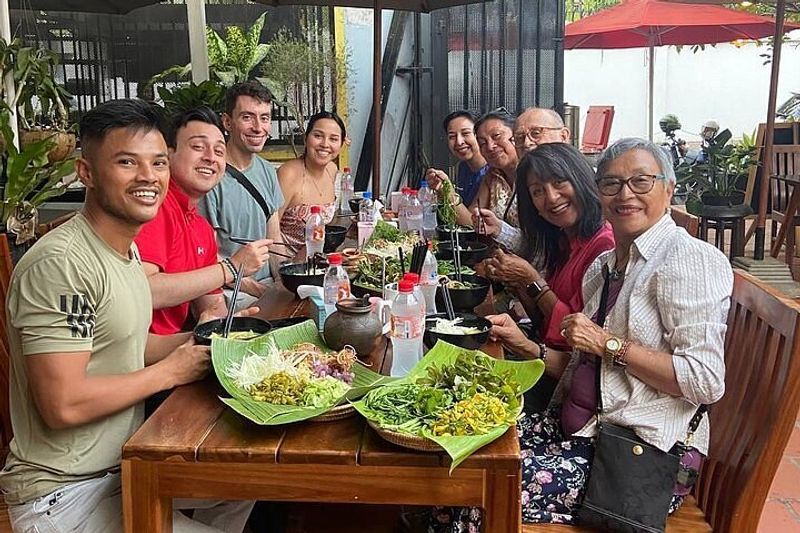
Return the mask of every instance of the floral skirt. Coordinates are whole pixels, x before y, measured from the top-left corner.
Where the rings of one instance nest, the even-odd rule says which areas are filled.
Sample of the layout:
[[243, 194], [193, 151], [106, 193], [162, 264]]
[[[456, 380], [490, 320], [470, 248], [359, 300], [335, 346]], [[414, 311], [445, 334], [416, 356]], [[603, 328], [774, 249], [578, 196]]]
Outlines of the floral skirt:
[[[564, 439], [558, 419], [551, 411], [523, 416], [518, 423], [522, 462], [522, 477], [521, 498], [523, 523], [552, 523], [573, 524], [576, 505], [582, 499], [594, 452], [593, 439], [577, 437]], [[465, 508], [435, 507], [428, 531], [431, 533], [471, 533], [480, 531], [482, 514], [479, 508]], [[684, 497], [675, 495], [670, 506], [670, 514], [679, 508]]]

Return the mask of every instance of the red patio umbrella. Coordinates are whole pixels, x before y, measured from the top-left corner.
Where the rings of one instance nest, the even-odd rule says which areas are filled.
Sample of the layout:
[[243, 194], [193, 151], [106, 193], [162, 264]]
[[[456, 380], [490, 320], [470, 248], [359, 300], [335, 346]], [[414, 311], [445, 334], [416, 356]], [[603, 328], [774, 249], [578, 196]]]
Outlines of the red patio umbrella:
[[[653, 137], [653, 104], [654, 46], [681, 45], [710, 44], [733, 41], [739, 39], [758, 39], [774, 35], [776, 22], [772, 19], [714, 5], [690, 4], [659, 0], [625, 0], [620, 4], [566, 25], [564, 48], [569, 49], [596, 49], [649, 48], [648, 119], [649, 139]], [[786, 24], [786, 32], [800, 27], [794, 24]]]

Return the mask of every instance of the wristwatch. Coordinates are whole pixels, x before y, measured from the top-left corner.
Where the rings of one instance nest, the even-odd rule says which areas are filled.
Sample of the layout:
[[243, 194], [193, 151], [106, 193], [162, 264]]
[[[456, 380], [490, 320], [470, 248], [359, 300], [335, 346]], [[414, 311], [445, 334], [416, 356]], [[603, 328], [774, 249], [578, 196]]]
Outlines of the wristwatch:
[[610, 366], [616, 365], [619, 366], [625, 366], [626, 364], [625, 357], [630, 341], [622, 339], [616, 336], [612, 336], [606, 340], [604, 347], [603, 359], [606, 364]]
[[535, 301], [547, 291], [550, 290], [548, 284], [543, 280], [534, 280], [533, 282], [527, 285], [525, 289], [526, 293], [529, 297]]

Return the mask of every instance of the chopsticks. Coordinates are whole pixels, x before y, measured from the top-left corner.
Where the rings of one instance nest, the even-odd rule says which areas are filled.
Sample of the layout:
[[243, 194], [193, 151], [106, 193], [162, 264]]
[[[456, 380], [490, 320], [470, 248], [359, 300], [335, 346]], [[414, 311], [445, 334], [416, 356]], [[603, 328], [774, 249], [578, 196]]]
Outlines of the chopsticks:
[[[228, 239], [235, 243], [245, 245], [253, 242], [257, 239], [249, 239], [238, 237], [232, 236]], [[289, 259], [293, 259], [293, 256], [277, 252], [270, 251], [270, 255], [271, 254]], [[288, 247], [291, 246], [283, 242], [277, 242], [273, 242], [274, 245], [280, 245]]]
[[428, 248], [427, 238], [414, 244], [412, 254], [411, 263], [408, 271], [421, 275]]
[[455, 320], [455, 314], [451, 297], [448, 286], [449, 280], [445, 275], [440, 280], [440, 287], [442, 290], [442, 297], [445, 304], [445, 310], [448, 320]]
[[458, 226], [455, 230], [451, 232], [451, 242], [453, 246], [453, 259], [456, 278], [458, 282], [462, 282], [461, 264], [460, 249], [458, 231]]
[[230, 332], [234, 313], [236, 300], [239, 292], [243, 276], [244, 262], [239, 267], [236, 276], [234, 288], [230, 300], [229, 308], [227, 313], [222, 336], [223, 338], [227, 338]]
[[400, 265], [401, 272], [401, 276], [405, 274], [405, 261], [404, 252], [402, 248], [403, 247], [398, 247], [398, 254]]

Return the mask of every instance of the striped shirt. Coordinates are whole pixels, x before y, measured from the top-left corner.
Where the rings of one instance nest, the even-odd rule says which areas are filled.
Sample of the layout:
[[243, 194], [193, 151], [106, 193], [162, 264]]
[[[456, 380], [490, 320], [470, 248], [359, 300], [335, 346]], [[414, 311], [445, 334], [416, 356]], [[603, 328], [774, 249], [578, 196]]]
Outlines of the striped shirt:
[[[616, 335], [652, 349], [671, 354], [682, 397], [675, 397], [657, 390], [619, 367], [602, 366], [601, 381], [603, 408], [602, 419], [611, 423], [632, 428], [639, 437], [666, 452], [678, 441], [685, 439], [689, 423], [699, 404], [710, 404], [719, 400], [724, 392], [724, 337], [733, 284], [732, 268], [724, 254], [709, 244], [691, 236], [667, 215], [637, 238], [632, 245], [623, 285], [615, 306], [606, 319], [604, 328]], [[603, 283], [602, 266], [606, 264], [613, 268], [616, 258], [614, 250], [601, 254], [584, 275], [584, 315], [593, 316], [597, 310]], [[707, 417], [704, 418], [691, 444], [703, 453], [707, 453], [709, 434]], [[596, 415], [575, 436], [591, 437], [596, 433]], [[561, 381], [564, 387], [570, 383], [572, 370], [580, 358], [576, 351]]]

